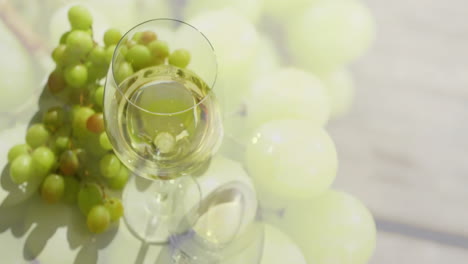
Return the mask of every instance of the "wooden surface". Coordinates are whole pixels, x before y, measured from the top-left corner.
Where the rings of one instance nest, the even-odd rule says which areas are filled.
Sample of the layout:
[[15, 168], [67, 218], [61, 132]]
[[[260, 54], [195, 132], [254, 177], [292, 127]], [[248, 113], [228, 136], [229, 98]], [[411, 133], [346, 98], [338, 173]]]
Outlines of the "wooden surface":
[[[341, 163], [336, 186], [355, 194], [369, 206], [377, 218], [404, 223], [411, 226], [437, 232], [463, 240], [463, 245], [468, 245], [468, 24], [468, 2], [464, 0], [441, 1], [433, 0], [403, 1], [367, 0], [376, 18], [378, 26], [377, 40], [372, 50], [353, 67], [357, 84], [356, 102], [350, 114], [343, 119], [332, 122], [329, 130], [336, 141]], [[372, 263], [468, 263], [468, 251], [420, 239], [408, 238], [412, 236], [401, 229], [401, 235], [380, 232], [376, 253]]]

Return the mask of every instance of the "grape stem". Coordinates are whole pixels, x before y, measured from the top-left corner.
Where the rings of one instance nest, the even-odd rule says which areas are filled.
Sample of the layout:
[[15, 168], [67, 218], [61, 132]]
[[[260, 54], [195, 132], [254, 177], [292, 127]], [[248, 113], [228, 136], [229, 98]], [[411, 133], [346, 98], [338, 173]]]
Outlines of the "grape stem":
[[40, 53], [48, 53], [49, 50], [47, 46], [44, 42], [31, 28], [24, 20], [13, 5], [7, 0], [0, 1], [0, 17], [6, 25], [23, 45], [31, 54], [36, 55]]

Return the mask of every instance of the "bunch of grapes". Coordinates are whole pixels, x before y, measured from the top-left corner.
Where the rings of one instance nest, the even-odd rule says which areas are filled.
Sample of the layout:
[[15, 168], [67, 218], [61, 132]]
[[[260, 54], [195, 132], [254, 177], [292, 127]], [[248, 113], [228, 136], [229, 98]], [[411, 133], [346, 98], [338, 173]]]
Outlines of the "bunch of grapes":
[[87, 9], [81, 6], [74, 6], [67, 12], [72, 29], [63, 35], [58, 46], [53, 50], [52, 57], [56, 64], [56, 68], [49, 76], [47, 86], [48, 91], [63, 103], [50, 108], [43, 114], [42, 122], [31, 125], [26, 134], [26, 142], [12, 147], [7, 155], [10, 166], [10, 177], [14, 183], [23, 184], [33, 181], [41, 181], [39, 192], [44, 201], [51, 203], [63, 201], [77, 205], [86, 218], [89, 230], [95, 233], [101, 233], [108, 229], [112, 222], [116, 222], [123, 214], [124, 209], [119, 198], [109, 196], [109, 190], [121, 190], [125, 185], [129, 177], [129, 171], [119, 160], [113, 151], [105, 130], [102, 110], [104, 89], [102, 84], [112, 58], [115, 46], [121, 38], [121, 33], [115, 29], [109, 29], [105, 34], [104, 39], [105, 47], [93, 40], [92, 17]]

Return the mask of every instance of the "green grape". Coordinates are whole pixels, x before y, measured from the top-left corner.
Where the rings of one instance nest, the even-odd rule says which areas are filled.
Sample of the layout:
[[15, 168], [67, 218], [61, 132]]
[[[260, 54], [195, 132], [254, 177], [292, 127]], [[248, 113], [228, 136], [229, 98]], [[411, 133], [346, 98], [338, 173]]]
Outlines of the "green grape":
[[95, 81], [99, 80], [105, 77], [106, 74], [108, 69], [108, 65], [106, 64], [98, 65], [90, 62], [86, 63], [86, 64], [88, 75], [88, 83], [90, 83], [94, 85]]
[[60, 157], [59, 164], [59, 168], [62, 174], [68, 176], [74, 175], [77, 171], [79, 167], [79, 160], [76, 154], [76, 153], [71, 150], [65, 150]]
[[87, 67], [81, 64], [77, 64], [79, 65], [74, 65], [66, 68], [65, 73], [65, 79], [68, 85], [75, 88], [83, 87], [86, 84], [88, 77]]
[[93, 49], [94, 43], [91, 36], [87, 32], [79, 30], [73, 30], [69, 35], [66, 42], [67, 48], [72, 53], [78, 56], [82, 57], [82, 56], [87, 54]]
[[46, 127], [51, 131], [55, 131], [61, 127], [65, 122], [65, 113], [62, 107], [52, 107], [44, 114], [43, 118], [43, 122]]
[[17, 157], [24, 154], [29, 154], [32, 150], [30, 146], [26, 144], [19, 144], [14, 146], [9, 150], [8, 155], [8, 162], [13, 162], [16, 158]]
[[301, 66], [305, 67], [318, 73], [328, 72], [351, 62], [360, 56], [368, 49], [374, 38], [375, 23], [371, 13], [362, 1], [322, 1], [311, 5], [307, 8], [295, 19], [290, 23], [285, 31], [287, 35], [286, 39], [289, 45], [291, 54]]
[[56, 69], [49, 75], [47, 86], [50, 92], [54, 94], [56, 94], [62, 91], [66, 86], [66, 82], [64, 76], [63, 78], [63, 73]]
[[168, 57], [170, 53], [169, 51], [169, 47], [167, 43], [167, 42], [161, 40], [157, 40], [148, 44], [148, 48], [153, 56], [157, 58], [164, 58]]
[[100, 187], [100, 186], [95, 183], [84, 183], [80, 188], [79, 192], [78, 193], [77, 200], [78, 206], [83, 214], [87, 215], [91, 209], [95, 206], [103, 203], [104, 197], [103, 193]]
[[116, 73], [115, 71], [115, 76], [117, 83], [120, 83], [128, 77], [132, 75], [134, 72], [132, 67], [130, 63], [126, 62], [122, 62], [118, 67]]
[[35, 149], [32, 154], [32, 158], [35, 171], [41, 175], [45, 175], [50, 172], [56, 163], [56, 157], [54, 153], [50, 148], [43, 146], [42, 146]]
[[189, 52], [187, 50], [183, 49], [178, 49], [171, 53], [169, 57], [169, 62], [170, 64], [181, 68], [185, 68], [190, 62], [191, 56]]
[[55, 203], [57, 202], [63, 197], [65, 189], [65, 181], [63, 177], [59, 175], [55, 174], [52, 174], [47, 176], [42, 184], [41, 191], [41, 195], [44, 200], [49, 203]]
[[[243, 15], [251, 21], [255, 22], [261, 17], [262, 13], [262, 9], [264, 0], [250, 0], [246, 1], [232, 0], [187, 0], [184, 11], [185, 17], [192, 18], [197, 15], [201, 14], [202, 15], [214, 10], [231, 9], [238, 13]], [[282, 0], [275, 0], [275, 2], [293, 2], [296, 0], [290, 0], [286, 1]]]
[[263, 255], [260, 264], [283, 264], [287, 263], [302, 264], [307, 264], [303, 255], [301, 251], [297, 245], [283, 232], [279, 229], [269, 224], [265, 224], [264, 229], [264, 236]]
[[88, 118], [87, 123], [87, 129], [92, 132], [94, 133], [98, 133], [99, 134], [103, 132], [105, 128], [104, 126], [104, 122], [103, 113], [96, 113]]
[[157, 40], [157, 36], [155, 32], [151, 31], [144, 31], [141, 35], [140, 40], [139, 38], [139, 43], [145, 45], [146, 45], [152, 42]]
[[64, 51], [63, 59], [62, 61], [62, 65], [60, 66], [72, 66], [78, 64], [80, 64], [82, 59], [82, 55], [76, 53], [71, 49], [68, 47], [66, 47]]
[[66, 44], [67, 39], [71, 31], [69, 31], [65, 33], [60, 37], [59, 44]]
[[249, 111], [247, 118], [248, 124], [250, 129], [254, 129], [269, 121], [285, 119], [308, 120], [311, 124], [315, 124], [321, 126], [325, 125], [329, 119], [330, 113], [330, 104], [328, 95], [326, 89], [318, 78], [311, 74], [301, 70], [292, 68], [285, 68], [265, 76], [256, 82], [253, 86], [251, 94], [247, 103]]
[[124, 210], [124, 208], [120, 199], [112, 197], [105, 200], [104, 205], [108, 210], [110, 214], [110, 220], [113, 222], [119, 219], [123, 216]]
[[149, 65], [151, 60], [151, 54], [148, 48], [145, 46], [138, 44], [129, 49], [125, 57], [128, 62], [130, 62], [134, 69], [141, 69]]
[[112, 29], [107, 30], [104, 35], [104, 42], [106, 46], [108, 46], [117, 45], [122, 37], [120, 30], [114, 28], [110, 28]]
[[94, 233], [101, 233], [107, 230], [109, 227], [111, 219], [110, 213], [106, 207], [102, 205], [95, 205], [90, 211], [87, 216], [87, 225], [89, 230]]
[[117, 176], [120, 171], [121, 167], [121, 165], [120, 160], [113, 154], [112, 153], [105, 155], [100, 161], [100, 171], [103, 176], [107, 178], [112, 178]]
[[114, 177], [110, 178], [107, 179], [108, 186], [113, 189], [116, 190], [120, 190], [124, 188], [128, 180], [130, 171], [124, 166], [121, 166], [119, 173]]
[[327, 133], [323, 128], [305, 120], [276, 120], [263, 125], [253, 133], [254, 137], [248, 145], [245, 158], [248, 171], [254, 181], [261, 203], [276, 208], [280, 208], [291, 202], [309, 198], [320, 194], [327, 190], [335, 178], [337, 171], [338, 161], [334, 143]]
[[67, 45], [61, 44], [59, 46], [54, 49], [52, 53], [52, 57], [54, 61], [57, 65], [62, 65], [64, 60], [63, 61], [66, 48], [66, 46]]
[[47, 143], [50, 137], [50, 133], [49, 132], [43, 124], [33, 124], [28, 130], [26, 134], [26, 140], [27, 144], [33, 148], [36, 148]]
[[106, 50], [104, 47], [97, 45], [92, 49], [92, 50], [89, 55], [89, 59], [93, 64], [98, 65], [106, 65], [107, 63], [106, 54]]
[[140, 43], [141, 38], [143, 34], [143, 32], [137, 32], [131, 37], [133, 38], [129, 41], [133, 41], [137, 44], [138, 43]]
[[83, 6], [79, 5], [78, 5], [71, 7], [68, 12], [68, 18], [71, 25], [73, 29], [77, 29], [86, 30], [91, 28], [93, 21], [91, 14], [87, 8]]
[[10, 166], [10, 175], [11, 179], [14, 183], [19, 184], [23, 183], [29, 180], [33, 177], [34, 173], [33, 163], [31, 155], [27, 154], [22, 154], [14, 159]]
[[352, 264], [364, 264], [368, 262], [375, 248], [376, 242], [376, 227], [372, 216], [368, 209], [358, 200], [349, 194], [337, 191], [329, 191], [322, 195], [299, 203], [292, 203], [285, 211], [283, 220], [278, 224], [291, 238], [301, 249], [308, 263], [329, 263]]
[[74, 177], [64, 177], [65, 185], [65, 189], [63, 197], [64, 200], [69, 203], [75, 203], [77, 199], [78, 194], [80, 187], [79, 181]]
[[54, 151], [57, 153], [61, 153], [70, 147], [71, 142], [70, 137], [66, 136], [58, 136], [55, 141], [54, 147]]
[[82, 137], [86, 136], [87, 128], [87, 122], [88, 118], [92, 116], [95, 112], [94, 110], [88, 107], [79, 107], [75, 112], [73, 115], [72, 122], [72, 127], [74, 136], [78, 137]]
[[103, 104], [104, 96], [104, 88], [105, 87], [101, 86], [97, 88], [94, 94], [94, 103], [98, 106], [102, 108]]
[[334, 117], [338, 117], [344, 115], [351, 107], [354, 96], [354, 85], [352, 76], [349, 70], [344, 69], [340, 69], [327, 74], [321, 75], [320, 77], [328, 93], [330, 99], [331, 109], [331, 115]]
[[105, 55], [107, 64], [110, 64], [112, 61], [113, 56], [116, 46], [117, 45], [111, 45], [106, 48], [106, 53]]
[[106, 150], [112, 150], [113, 147], [112, 146], [110, 142], [106, 132], [102, 132], [99, 139], [101, 147]]

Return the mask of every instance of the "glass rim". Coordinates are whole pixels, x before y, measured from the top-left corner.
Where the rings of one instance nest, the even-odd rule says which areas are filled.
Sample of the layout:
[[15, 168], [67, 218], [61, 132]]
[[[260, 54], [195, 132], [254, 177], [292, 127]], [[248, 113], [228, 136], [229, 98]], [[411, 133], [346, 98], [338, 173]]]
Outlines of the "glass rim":
[[[213, 96], [213, 89], [218, 77], [218, 63], [217, 58], [214, 47], [206, 36], [206, 35], [194, 26], [184, 21], [178, 19], [170, 18], [157, 18], [144, 21], [134, 26], [130, 29], [125, 32], [117, 44], [113, 54], [110, 67], [110, 71], [112, 72], [112, 77], [118, 91], [124, 97], [126, 101], [134, 107], [142, 111], [152, 115], [169, 116], [181, 114], [185, 113], [192, 110], [196, 108], [204, 102], [208, 97]], [[153, 22], [157, 22], [162, 21], [175, 22], [190, 27], [198, 32], [205, 40], [211, 49], [213, 53], [215, 65], [215, 69], [214, 78], [211, 85], [209, 87], [209, 91], [200, 101], [188, 108], [180, 111], [168, 113], [163, 113], [150, 111], [139, 106], [133, 103], [123, 92], [120, 88], [116, 81], [114, 69], [114, 60], [116, 57], [118, 49], [121, 45], [123, 40], [127, 37], [129, 33], [141, 26]], [[196, 74], [193, 70], [189, 70], [195, 74]]]

